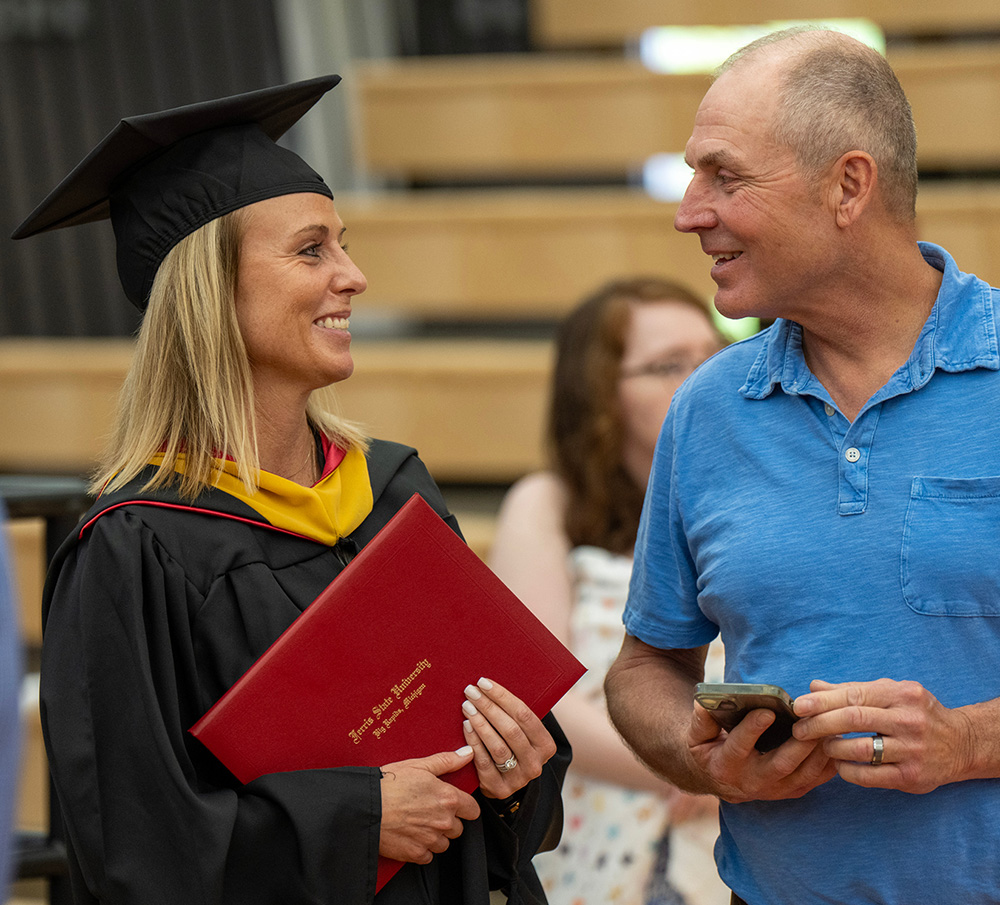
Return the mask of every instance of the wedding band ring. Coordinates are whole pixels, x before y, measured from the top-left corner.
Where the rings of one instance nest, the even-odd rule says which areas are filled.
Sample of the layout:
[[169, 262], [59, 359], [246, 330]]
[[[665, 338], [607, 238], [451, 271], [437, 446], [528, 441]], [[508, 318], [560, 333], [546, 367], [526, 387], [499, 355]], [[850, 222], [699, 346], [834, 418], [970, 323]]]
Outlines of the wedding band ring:
[[883, 764], [884, 746], [883, 735], [877, 734], [872, 738], [873, 748], [872, 758], [870, 762], [871, 765], [876, 766]]
[[494, 763], [497, 769], [502, 775], [516, 768], [518, 764], [516, 757], [512, 754], [504, 763]]

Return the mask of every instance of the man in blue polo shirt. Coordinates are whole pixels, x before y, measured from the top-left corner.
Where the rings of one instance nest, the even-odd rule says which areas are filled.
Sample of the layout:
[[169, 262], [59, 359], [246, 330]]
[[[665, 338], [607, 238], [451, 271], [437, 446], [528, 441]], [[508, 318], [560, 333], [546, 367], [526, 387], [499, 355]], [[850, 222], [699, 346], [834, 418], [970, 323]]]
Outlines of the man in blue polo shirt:
[[[944, 249], [915, 241], [916, 143], [910, 108], [888, 64], [876, 52], [833, 32], [795, 30], [756, 41], [726, 63], [699, 108], [686, 154], [695, 174], [675, 217], [677, 229], [698, 234], [718, 288], [715, 305], [726, 315], [778, 318], [771, 328], [714, 356], [676, 394], [660, 437], [639, 532], [622, 652], [607, 679], [610, 712], [621, 733], [647, 763], [685, 789], [722, 798], [717, 862], [737, 901], [760, 905], [1000, 903], [1000, 378], [1000, 292], [958, 269]], [[727, 735], [693, 700], [707, 645], [720, 631], [726, 648], [726, 681], [780, 684], [796, 697], [794, 738], [765, 755], [753, 747], [773, 715], [756, 710]]]

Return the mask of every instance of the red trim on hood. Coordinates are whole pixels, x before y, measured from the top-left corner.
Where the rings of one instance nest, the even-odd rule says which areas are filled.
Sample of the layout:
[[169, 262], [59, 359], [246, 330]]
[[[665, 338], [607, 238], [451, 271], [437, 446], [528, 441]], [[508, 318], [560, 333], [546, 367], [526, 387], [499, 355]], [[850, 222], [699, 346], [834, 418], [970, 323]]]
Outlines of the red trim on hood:
[[145, 505], [191, 512], [230, 519], [239, 522], [269, 529], [295, 537], [318, 542], [315, 538], [275, 526], [265, 521], [260, 521], [215, 510], [158, 501], [136, 499], [123, 501], [110, 506], [98, 513], [81, 527], [77, 539], [82, 540], [84, 533], [103, 515], [115, 509], [127, 506], [140, 505]]

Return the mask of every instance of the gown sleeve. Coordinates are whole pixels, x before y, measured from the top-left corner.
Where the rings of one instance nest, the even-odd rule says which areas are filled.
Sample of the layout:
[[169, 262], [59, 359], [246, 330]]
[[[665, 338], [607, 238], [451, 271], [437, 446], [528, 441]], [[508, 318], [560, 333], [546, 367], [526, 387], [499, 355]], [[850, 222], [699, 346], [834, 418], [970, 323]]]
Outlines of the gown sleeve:
[[491, 807], [491, 802], [480, 795], [491, 889], [502, 889], [508, 898], [508, 905], [544, 905], [546, 899], [530, 860], [536, 853], [553, 849], [560, 840], [563, 815], [561, 791], [567, 769], [571, 759], [571, 750], [567, 739], [553, 716], [549, 714], [542, 719], [557, 745], [557, 752], [545, 765], [542, 775], [523, 789], [517, 798], [517, 809], [512, 815], [509, 809]]
[[73, 856], [75, 901], [127, 905], [222, 903], [372, 902], [377, 858], [380, 810], [379, 772], [370, 768], [344, 768], [270, 774], [242, 787], [186, 732], [205, 708], [191, 630], [191, 615], [202, 603], [201, 595], [148, 529], [128, 527], [117, 514], [100, 518], [52, 580], [42, 664], [42, 706], [47, 750]]

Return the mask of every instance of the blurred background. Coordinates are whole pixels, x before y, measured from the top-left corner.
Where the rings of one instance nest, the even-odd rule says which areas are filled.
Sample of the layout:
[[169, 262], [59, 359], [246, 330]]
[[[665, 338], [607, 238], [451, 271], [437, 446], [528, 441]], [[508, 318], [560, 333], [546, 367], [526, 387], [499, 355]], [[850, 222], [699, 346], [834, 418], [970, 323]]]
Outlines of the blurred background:
[[[0, 0], [0, 219], [5, 237], [121, 117], [333, 72], [345, 78], [284, 140], [327, 178], [347, 226], [352, 255], [370, 281], [351, 318], [356, 371], [339, 393], [345, 415], [364, 423], [372, 434], [413, 444], [436, 477], [477, 553], [488, 552], [496, 506], [512, 480], [544, 464], [542, 433], [554, 325], [584, 295], [610, 278], [639, 274], [678, 278], [710, 298], [713, 286], [697, 238], [676, 233], [671, 222], [689, 173], [679, 160], [712, 67], [745, 41], [792, 18], [831, 20], [885, 52], [910, 98], [919, 134], [919, 236], [946, 246], [962, 269], [1000, 283], [1000, 5], [994, 0], [760, 0], [752, 4], [718, 0], [153, 0]], [[0, 489], [14, 517], [5, 527], [13, 552], [29, 670], [38, 662], [40, 596], [48, 547], [84, 501], [79, 489], [102, 442], [139, 320], [118, 285], [110, 226], [100, 223], [0, 245]], [[43, 856], [23, 860], [17, 900], [44, 901], [60, 865], [49, 844], [46, 769], [37, 724], [35, 679], [29, 674], [23, 699], [27, 734], [18, 825]], [[724, 323], [731, 336], [747, 335], [758, 323]]]

